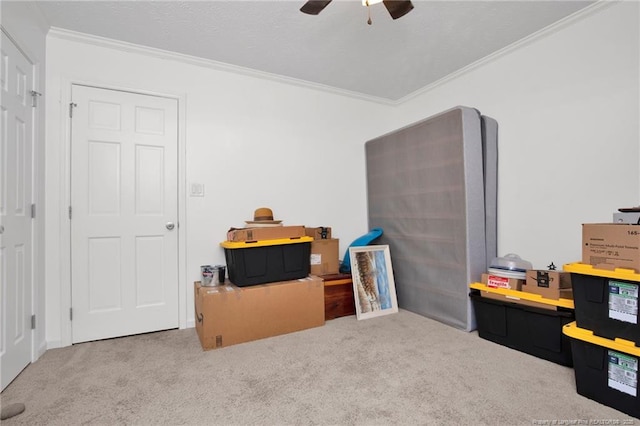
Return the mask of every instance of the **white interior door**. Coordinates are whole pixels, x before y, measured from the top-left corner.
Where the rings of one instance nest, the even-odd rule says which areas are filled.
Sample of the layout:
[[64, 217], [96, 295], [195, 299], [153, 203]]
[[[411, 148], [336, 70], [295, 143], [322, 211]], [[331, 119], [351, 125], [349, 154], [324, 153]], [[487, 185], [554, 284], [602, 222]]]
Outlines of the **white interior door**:
[[178, 242], [177, 167], [178, 117], [177, 100], [160, 97], [78, 85], [72, 85], [71, 153], [71, 233], [72, 343], [174, 328], [178, 328]]
[[1, 46], [0, 83], [1, 87], [0, 134], [0, 234], [0, 293], [1, 309], [0, 364], [1, 388], [3, 389], [30, 363], [32, 342], [31, 322], [32, 306], [32, 231], [31, 207], [33, 192], [32, 184], [33, 144], [33, 113], [31, 91], [33, 87], [34, 67], [9, 38], [2, 32]]

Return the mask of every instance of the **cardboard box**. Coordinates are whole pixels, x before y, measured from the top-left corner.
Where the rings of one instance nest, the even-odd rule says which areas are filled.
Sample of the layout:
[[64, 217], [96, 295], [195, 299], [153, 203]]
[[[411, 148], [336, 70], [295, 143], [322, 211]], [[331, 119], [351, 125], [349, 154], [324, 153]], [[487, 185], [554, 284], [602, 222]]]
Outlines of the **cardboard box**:
[[305, 230], [304, 226], [277, 226], [273, 227], [241, 228], [231, 228], [227, 233], [227, 241], [235, 242], [268, 240], [292, 238], [297, 238], [305, 236]]
[[303, 279], [240, 288], [230, 284], [212, 287], [202, 287], [199, 282], [194, 282], [194, 296], [197, 334], [204, 350], [215, 349], [264, 338], [293, 332], [324, 325], [325, 321], [324, 310], [324, 287], [322, 278], [311, 276]]
[[542, 270], [527, 270], [525, 285], [522, 287], [522, 291], [541, 295], [542, 297], [552, 299], [566, 298], [573, 299], [572, 292], [571, 275], [569, 272]]
[[305, 235], [313, 237], [315, 239], [332, 239], [331, 231], [331, 227], [305, 227]]
[[339, 272], [339, 239], [316, 239], [311, 242], [310, 265], [310, 274], [315, 275], [335, 274]]
[[582, 263], [590, 264], [601, 269], [608, 269], [621, 268], [632, 269], [640, 273], [640, 226], [631, 224], [613, 223], [600, 223], [598, 224], [583, 224], [582, 233]]
[[488, 274], [482, 274], [482, 283], [487, 285], [487, 287], [494, 288], [500, 288], [507, 289], [516, 290], [520, 291], [523, 284], [525, 280], [512, 278], [506, 278]]

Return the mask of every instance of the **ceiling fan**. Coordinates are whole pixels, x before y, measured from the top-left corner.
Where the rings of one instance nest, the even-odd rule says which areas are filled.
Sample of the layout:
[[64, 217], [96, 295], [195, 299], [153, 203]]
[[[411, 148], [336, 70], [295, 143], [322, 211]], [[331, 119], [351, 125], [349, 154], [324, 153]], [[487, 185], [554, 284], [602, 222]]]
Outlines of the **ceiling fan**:
[[[394, 20], [399, 18], [405, 15], [413, 9], [414, 7], [410, 0], [382, 0], [383, 3], [389, 13]], [[309, 0], [304, 4], [300, 10], [301, 12], [312, 15], [318, 15], [332, 0]], [[373, 4], [381, 2], [378, 0], [362, 0], [363, 5], [368, 7]], [[367, 23], [371, 24], [370, 18]]]

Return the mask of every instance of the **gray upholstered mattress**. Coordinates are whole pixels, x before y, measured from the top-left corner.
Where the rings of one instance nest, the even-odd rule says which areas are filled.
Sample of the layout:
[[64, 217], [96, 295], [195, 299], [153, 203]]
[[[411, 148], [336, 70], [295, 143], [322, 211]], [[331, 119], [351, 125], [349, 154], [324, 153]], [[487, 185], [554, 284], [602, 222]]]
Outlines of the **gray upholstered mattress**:
[[379, 227], [385, 231], [378, 244], [388, 244], [390, 248], [399, 307], [468, 331], [475, 329], [475, 318], [468, 294], [469, 282], [478, 281], [496, 252], [497, 140], [497, 123], [474, 109], [466, 107], [457, 107], [365, 143], [367, 175], [368, 215], [370, 228]]

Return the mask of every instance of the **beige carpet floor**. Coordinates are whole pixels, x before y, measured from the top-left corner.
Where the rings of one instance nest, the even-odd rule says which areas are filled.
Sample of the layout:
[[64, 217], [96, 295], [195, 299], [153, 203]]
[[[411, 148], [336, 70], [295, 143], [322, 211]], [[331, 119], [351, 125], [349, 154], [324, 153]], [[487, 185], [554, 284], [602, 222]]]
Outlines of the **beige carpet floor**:
[[38, 361], [27, 367], [1, 395], [3, 405], [18, 402], [26, 403], [25, 412], [2, 423], [8, 425], [36, 425], [117, 424], [150, 425], [160, 424], [215, 425], [461, 425], [575, 424], [579, 421], [609, 420], [623, 424], [640, 424], [639, 420], [576, 394], [574, 370], [481, 339], [475, 332], [467, 333], [401, 309], [398, 314], [358, 321], [353, 316], [327, 321], [326, 326], [210, 351], [202, 351], [194, 329], [168, 331], [88, 343], [47, 351]]

